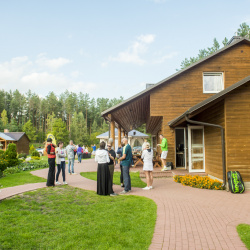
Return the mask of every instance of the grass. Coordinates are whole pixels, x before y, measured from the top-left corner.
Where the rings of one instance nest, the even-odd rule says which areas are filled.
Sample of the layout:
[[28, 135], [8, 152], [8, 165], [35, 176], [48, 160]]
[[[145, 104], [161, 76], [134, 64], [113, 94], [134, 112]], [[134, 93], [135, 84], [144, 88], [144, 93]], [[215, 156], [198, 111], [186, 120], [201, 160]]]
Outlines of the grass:
[[[143, 182], [140, 178], [140, 173], [138, 172], [130, 172], [131, 182], [131, 186], [133, 187], [137, 187], [142, 188], [146, 186], [145, 182]], [[83, 177], [93, 180], [97, 181], [97, 172], [84, 172], [80, 173]], [[120, 185], [120, 172], [114, 172], [113, 181], [114, 184], [116, 185]]]
[[35, 176], [30, 173], [32, 171], [22, 171], [24, 172], [12, 174], [5, 177], [0, 178], [0, 189], [3, 188], [11, 187], [26, 184], [31, 183], [46, 182], [46, 179], [39, 177]]
[[237, 231], [241, 239], [246, 246], [248, 250], [249, 248], [250, 250], [250, 225], [244, 224], [239, 224], [237, 227]]
[[153, 235], [156, 218], [156, 204], [151, 200], [145, 197], [129, 196], [119, 196], [115, 197], [105, 196], [98, 196], [94, 191], [87, 191], [67, 186], [62, 186], [51, 188], [45, 188], [30, 192], [4, 200], [0, 204], [0, 249], [148, 249]]

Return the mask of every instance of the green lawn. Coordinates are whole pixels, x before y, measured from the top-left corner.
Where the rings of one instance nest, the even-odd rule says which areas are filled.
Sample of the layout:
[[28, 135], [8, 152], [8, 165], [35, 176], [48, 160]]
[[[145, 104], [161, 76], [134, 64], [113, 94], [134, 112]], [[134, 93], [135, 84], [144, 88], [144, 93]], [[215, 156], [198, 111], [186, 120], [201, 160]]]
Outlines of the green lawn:
[[31, 183], [46, 182], [46, 179], [39, 177], [35, 176], [30, 173], [32, 171], [22, 171], [24, 172], [12, 174], [5, 177], [0, 178], [0, 189], [3, 188], [16, 186]]
[[45, 188], [23, 194], [0, 202], [0, 249], [148, 249], [153, 235], [156, 218], [156, 212], [157, 206], [153, 201], [145, 197], [129, 196], [119, 196], [115, 197], [105, 196], [98, 196], [94, 191], [87, 191], [67, 186], [61, 186], [52, 188]]
[[237, 226], [237, 231], [241, 239], [244, 243], [246, 245], [247, 249], [250, 249], [250, 225], [245, 224], [241, 224]]
[[[140, 173], [138, 172], [130, 172], [131, 182], [131, 186], [134, 187], [144, 188], [146, 185], [146, 183], [141, 180], [140, 177]], [[97, 181], [97, 172], [84, 172], [80, 173], [83, 177], [93, 180]], [[114, 175], [113, 180], [114, 184], [119, 185], [120, 185], [120, 172], [114, 172]]]

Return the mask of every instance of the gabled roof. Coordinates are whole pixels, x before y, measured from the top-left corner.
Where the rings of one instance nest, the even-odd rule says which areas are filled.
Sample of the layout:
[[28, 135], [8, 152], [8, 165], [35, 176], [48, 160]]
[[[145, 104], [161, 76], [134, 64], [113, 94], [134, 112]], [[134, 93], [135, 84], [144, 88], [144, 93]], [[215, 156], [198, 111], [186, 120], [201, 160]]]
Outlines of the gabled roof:
[[5, 134], [7, 133], [4, 133], [0, 132], [0, 138], [1, 138], [7, 141], [15, 141], [15, 139], [7, 135]]
[[6, 133], [3, 133], [10, 137], [12, 137], [15, 141], [19, 141], [23, 136], [24, 134], [25, 136], [25, 132], [10, 132]]
[[229, 93], [250, 81], [250, 76], [247, 77], [232, 85], [216, 94], [201, 102], [192, 107], [185, 112], [180, 116], [176, 118], [168, 123], [169, 126], [173, 126], [178, 122], [185, 118], [186, 115], [190, 115], [194, 113], [198, 113], [200, 109], [201, 110], [202, 110], [208, 106], [222, 99]]
[[157, 88], [168, 81], [179, 75], [200, 64], [217, 55], [234, 46], [242, 42], [246, 42], [250, 44], [250, 40], [247, 38], [241, 38], [233, 42], [219, 50], [208, 56], [185, 68], [168, 77], [148, 88], [131, 97], [116, 105], [106, 110], [101, 113], [102, 116], [106, 116], [111, 112], [116, 111], [114, 110], [118, 109], [132, 101], [136, 99], [144, 96], [147, 95], [153, 90]]
[[[140, 137], [147, 138], [150, 137], [146, 134], [139, 132], [141, 131], [134, 130], [130, 130], [132, 131], [128, 132], [128, 137]], [[109, 135], [109, 132], [108, 131], [104, 133], [97, 136], [95, 137], [98, 138], [105, 138], [107, 137], [108, 139]], [[119, 130], [115, 129], [115, 136], [118, 136], [118, 131]]]

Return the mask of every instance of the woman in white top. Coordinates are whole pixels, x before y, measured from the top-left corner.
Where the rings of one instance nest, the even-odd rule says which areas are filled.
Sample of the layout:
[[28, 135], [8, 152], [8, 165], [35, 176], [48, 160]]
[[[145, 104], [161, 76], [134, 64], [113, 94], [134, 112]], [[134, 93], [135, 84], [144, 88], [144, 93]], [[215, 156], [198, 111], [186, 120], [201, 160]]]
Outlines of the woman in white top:
[[95, 161], [98, 162], [97, 175], [97, 194], [100, 195], [107, 195], [114, 196], [116, 195], [113, 191], [111, 178], [109, 169], [108, 164], [109, 161], [110, 163], [110, 159], [107, 150], [105, 150], [105, 142], [101, 142], [100, 145], [100, 149], [97, 150], [95, 156]]
[[56, 180], [56, 184], [60, 185], [61, 184], [58, 180], [58, 178], [60, 174], [61, 170], [62, 172], [63, 180], [63, 184], [67, 184], [66, 180], [65, 179], [65, 165], [66, 151], [67, 150], [63, 149], [63, 142], [59, 142], [58, 145], [58, 147], [56, 149], [56, 159], [57, 169]]
[[150, 147], [150, 145], [147, 141], [146, 145], [146, 149], [144, 150], [143, 151], [141, 158], [142, 158], [144, 162], [143, 169], [145, 172], [146, 177], [147, 185], [144, 189], [143, 187], [144, 190], [149, 190], [153, 188], [152, 186], [153, 180], [153, 151]]

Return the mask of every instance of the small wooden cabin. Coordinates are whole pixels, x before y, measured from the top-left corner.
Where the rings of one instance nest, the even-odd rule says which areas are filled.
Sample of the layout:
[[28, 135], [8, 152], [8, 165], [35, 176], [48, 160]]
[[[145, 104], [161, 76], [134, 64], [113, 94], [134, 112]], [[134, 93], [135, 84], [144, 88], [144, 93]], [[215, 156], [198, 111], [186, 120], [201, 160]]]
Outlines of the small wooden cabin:
[[[227, 90], [233, 86], [238, 86], [241, 80], [246, 81], [245, 86], [238, 87], [229, 92], [224, 97], [217, 98], [222, 101], [217, 103], [214, 107], [209, 106], [194, 118], [200, 121], [205, 121], [220, 125], [223, 127], [225, 135], [226, 170], [238, 170], [243, 173], [244, 182], [250, 182], [250, 165], [248, 157], [249, 153], [249, 148], [245, 144], [249, 139], [250, 127], [245, 126], [246, 119], [249, 123], [249, 113], [245, 110], [250, 108], [250, 98], [246, 98], [247, 94], [242, 90], [246, 90], [248, 85], [248, 76], [250, 76], [250, 40], [246, 38], [241, 38], [237, 37], [237, 39], [231, 39], [228, 45], [209, 56], [165, 79], [117, 105], [103, 112], [102, 116], [111, 123], [111, 138], [114, 134], [113, 129], [118, 127], [118, 140], [121, 135], [146, 123], [147, 133], [151, 133], [153, 141], [153, 147], [156, 148], [156, 144], [159, 143], [159, 134], [163, 134], [168, 139], [169, 151], [167, 161], [173, 162], [175, 168], [184, 168], [191, 172], [205, 172], [216, 178], [223, 179], [222, 172], [221, 145], [218, 141], [220, 137], [220, 130], [204, 126], [201, 130], [199, 125], [187, 122], [179, 123], [171, 123], [181, 116], [188, 110], [194, 108], [197, 104], [201, 105], [214, 96], [222, 94]], [[236, 140], [243, 143], [235, 144]], [[235, 117], [239, 118], [235, 124]], [[239, 161], [238, 156], [243, 158]], [[233, 95], [235, 99], [231, 99]]]
[[7, 132], [6, 129], [4, 133], [0, 132], [0, 149], [5, 150], [6, 150], [9, 143], [15, 143], [17, 147], [17, 153], [24, 153], [29, 154], [29, 145], [30, 141], [26, 133], [22, 132]]

